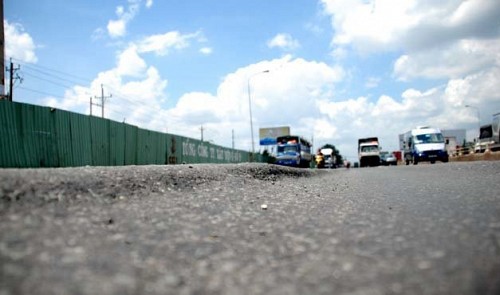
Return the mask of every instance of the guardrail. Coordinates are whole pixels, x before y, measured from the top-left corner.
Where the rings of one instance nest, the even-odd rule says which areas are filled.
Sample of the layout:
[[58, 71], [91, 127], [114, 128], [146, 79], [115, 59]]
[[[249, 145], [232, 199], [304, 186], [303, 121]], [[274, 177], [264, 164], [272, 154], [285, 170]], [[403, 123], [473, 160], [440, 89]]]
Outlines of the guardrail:
[[457, 147], [454, 153], [451, 154], [450, 161], [485, 161], [500, 160], [500, 151], [493, 150], [491, 145], [487, 145], [485, 150], [482, 152], [474, 152], [474, 147], [470, 146], [471, 147]]
[[451, 155], [452, 156], [460, 156], [472, 154], [481, 154], [487, 152], [495, 152], [500, 150], [500, 145], [498, 144], [484, 144], [484, 150], [482, 147], [481, 150], [476, 152], [474, 146], [469, 146], [463, 147], [457, 146], [455, 150]]
[[474, 154], [474, 148], [472, 147], [456, 147], [456, 148], [453, 153], [450, 153], [450, 156], [454, 157], [461, 156], [465, 155]]

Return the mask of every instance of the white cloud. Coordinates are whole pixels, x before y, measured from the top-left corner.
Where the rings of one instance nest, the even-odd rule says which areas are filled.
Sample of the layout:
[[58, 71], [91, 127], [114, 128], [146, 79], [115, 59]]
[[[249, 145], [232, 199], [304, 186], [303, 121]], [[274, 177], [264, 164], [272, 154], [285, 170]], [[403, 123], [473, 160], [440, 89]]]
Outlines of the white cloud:
[[202, 53], [204, 55], [209, 55], [213, 53], [213, 49], [209, 47], [204, 47], [200, 49], [200, 53]]
[[126, 21], [123, 19], [120, 19], [116, 20], [111, 20], [108, 22], [107, 29], [110, 36], [114, 38], [124, 36], [126, 32]]
[[[320, 103], [323, 114], [328, 114], [334, 126], [343, 126], [338, 132], [343, 132], [342, 141], [355, 141], [355, 137], [363, 135], [357, 129], [375, 133], [385, 142], [395, 141], [398, 134], [417, 125], [435, 125], [442, 128], [465, 128], [473, 133], [477, 125], [474, 113], [463, 106], [468, 104], [476, 106], [480, 111], [483, 123], [488, 121], [492, 113], [500, 111], [500, 86], [497, 81], [500, 75], [500, 33], [498, 19], [500, 12], [500, 2], [495, 0], [472, 0], [428, 1], [406, 0], [399, 1], [383, 0], [321, 0], [325, 13], [331, 17], [331, 23], [334, 33], [331, 44], [334, 57], [341, 61], [352, 62], [353, 53], [361, 53], [362, 58], [382, 57], [397, 55], [393, 64], [393, 79], [404, 81], [408, 88], [400, 94], [396, 93], [387, 94], [376, 97], [344, 98], [340, 101], [328, 100]], [[369, 79], [367, 86], [375, 85], [377, 81]], [[426, 81], [427, 88], [422, 90], [421, 81]], [[354, 149], [354, 143], [350, 149]]]
[[[226, 130], [225, 134], [212, 138], [218, 143], [230, 146], [230, 128], [234, 129], [237, 137], [237, 147], [250, 150], [249, 131], [249, 98], [248, 87], [250, 87], [250, 98], [252, 106], [254, 128], [256, 136], [260, 127], [283, 125], [291, 125], [293, 132], [304, 132], [307, 137], [313, 136], [313, 128], [306, 128], [299, 122], [289, 118], [303, 118], [302, 120], [315, 121], [319, 113], [315, 105], [316, 100], [328, 97], [333, 93], [334, 84], [340, 82], [344, 74], [342, 69], [319, 62], [309, 61], [302, 59], [292, 59], [289, 55], [279, 59], [267, 61], [241, 68], [225, 77], [218, 88], [216, 95], [205, 93], [189, 93], [180, 98], [175, 108], [169, 110], [169, 114], [175, 116], [177, 122], [192, 122], [191, 127], [184, 130], [175, 130], [187, 136], [195, 137], [199, 132], [195, 126], [210, 126], [215, 130]], [[323, 131], [325, 136], [335, 133], [334, 129]], [[269, 69], [269, 73], [262, 72]]]
[[138, 43], [138, 50], [142, 53], [153, 52], [158, 55], [162, 56], [169, 53], [169, 49], [173, 48], [179, 50], [188, 47], [190, 40], [199, 37], [200, 33], [186, 34], [184, 35], [176, 31], [172, 31], [164, 34], [153, 35], [145, 38]]
[[371, 52], [381, 50], [425, 50], [430, 47], [443, 45], [453, 41], [475, 37], [498, 37], [500, 33], [498, 29], [498, 16], [500, 12], [500, 2], [493, 0], [454, 0], [437, 2], [431, 1], [402, 0], [398, 1], [386, 0], [321, 0], [326, 13], [332, 16], [332, 26], [335, 32], [332, 42], [336, 45], [351, 45], [358, 50], [364, 52]]
[[279, 33], [266, 43], [269, 48], [273, 48], [277, 47], [286, 50], [292, 50], [296, 49], [301, 46], [300, 45], [298, 41], [293, 38], [290, 34], [283, 33]]
[[452, 78], [462, 77], [469, 74], [491, 66], [500, 67], [500, 38], [496, 40], [463, 40], [456, 43], [445, 48], [437, 48], [426, 51], [422, 51], [409, 55], [403, 55], [398, 58], [394, 66], [394, 73], [398, 79], [405, 81], [421, 77], [433, 79]]
[[[167, 117], [173, 120], [180, 117], [185, 117], [183, 112], [170, 114], [169, 110], [162, 109], [161, 105], [165, 102], [167, 81], [161, 78], [159, 71], [153, 66], [148, 65], [141, 54], [154, 53], [158, 55], [168, 54], [170, 49], [182, 49], [188, 47], [190, 40], [205, 41], [200, 33], [182, 35], [178, 32], [170, 32], [162, 34], [150, 36], [136, 42], [132, 42], [122, 51], [117, 54], [115, 68], [99, 73], [92, 83], [88, 86], [76, 86], [66, 91], [63, 99], [47, 98], [44, 103], [51, 106], [84, 113], [89, 113], [89, 97], [99, 96], [101, 92], [101, 85], [104, 85], [105, 90], [113, 95], [105, 110], [106, 118], [122, 121], [124, 117], [128, 123], [135, 124], [142, 127], [161, 131], [165, 131], [167, 124]], [[200, 95], [195, 93], [184, 94], [182, 101], [188, 100], [191, 97]], [[205, 118], [209, 115], [202, 108], [200, 111]], [[193, 106], [187, 110], [194, 111]], [[184, 108], [181, 103], [178, 108]]]
[[391, 48], [407, 29], [412, 28], [418, 21], [420, 17], [412, 12], [416, 4], [414, 0], [402, 0], [398, 1], [380, 0], [376, 1], [348, 0], [322, 0], [326, 13], [332, 16], [332, 25], [336, 33], [333, 39], [333, 43], [337, 45], [346, 45], [351, 44], [361, 51], [371, 51], [380, 48]]
[[118, 58], [118, 64], [116, 69], [117, 73], [121, 76], [139, 76], [143, 73], [147, 66], [145, 62], [139, 55], [137, 50], [137, 46], [132, 45], [121, 53]]
[[[139, 11], [141, 4], [143, 0], [128, 0], [128, 7], [126, 8], [122, 6], [117, 6], [115, 12], [118, 18], [118, 19], [109, 20], [107, 25], [107, 29], [109, 36], [113, 38], [117, 38], [125, 36], [127, 30], [127, 26], [129, 22], [133, 20]], [[153, 0], [146, 0], [145, 7], [150, 8], [153, 4]]]
[[[97, 97], [95, 102], [99, 102], [98, 99], [101, 93], [101, 85], [104, 85], [105, 95], [112, 95], [105, 107], [105, 116], [114, 120], [121, 121], [125, 118], [128, 123], [135, 124], [145, 128], [159, 127], [164, 120], [160, 120], [162, 115], [161, 104], [165, 98], [165, 90], [167, 86], [167, 81], [161, 78], [157, 69], [152, 66], [148, 66], [139, 54], [136, 44], [132, 44], [127, 48], [118, 54], [116, 67], [106, 71], [99, 73], [89, 86], [76, 86], [66, 91], [63, 99], [47, 98], [44, 103], [50, 106], [73, 111], [78, 111], [82, 113], [89, 113], [89, 97]], [[95, 107], [93, 111], [94, 114], [100, 115], [100, 108]], [[153, 112], [155, 116], [151, 115]]]
[[6, 57], [11, 57], [27, 63], [36, 63], [38, 59], [35, 53], [36, 46], [32, 38], [24, 29], [22, 25], [15, 23], [10, 23], [6, 20], [4, 20], [5, 44], [5, 51]]
[[[434, 125], [444, 128], [467, 128], [476, 126], [475, 114], [464, 108], [464, 104], [473, 104], [481, 107], [481, 112], [487, 114], [486, 101], [500, 101], [500, 86], [497, 82], [500, 78], [500, 71], [496, 69], [462, 79], [458, 79], [446, 85], [425, 90], [409, 89], [397, 97], [382, 95], [373, 102], [366, 97], [350, 98], [337, 97], [335, 86], [343, 81], [345, 74], [342, 68], [321, 63], [288, 56], [243, 67], [224, 77], [216, 93], [190, 92], [181, 96], [174, 107], [166, 108], [163, 103], [166, 98], [167, 81], [161, 77], [157, 69], [146, 64], [134, 46], [130, 46], [118, 55], [116, 68], [99, 74], [90, 87], [76, 87], [67, 92], [65, 101], [50, 100], [51, 105], [69, 109], [84, 108], [87, 113], [89, 96], [100, 93], [100, 84], [104, 83], [106, 93], [114, 94], [107, 104], [106, 117], [119, 121], [125, 118], [127, 122], [146, 128], [196, 138], [200, 137], [200, 127], [203, 126], [205, 139], [228, 147], [232, 145], [231, 129], [235, 134], [236, 148], [247, 150], [251, 148], [248, 101], [248, 85], [250, 89], [256, 145], [258, 150], [258, 131], [259, 127], [290, 126], [292, 132], [309, 138], [313, 136], [317, 146], [332, 142], [349, 160], [355, 160], [357, 138], [368, 136], [378, 136], [385, 150], [394, 150], [398, 148], [397, 135], [418, 125]], [[129, 66], [122, 65], [126, 61], [132, 61]], [[261, 73], [268, 69], [270, 73]], [[100, 114], [98, 109], [93, 112]]]

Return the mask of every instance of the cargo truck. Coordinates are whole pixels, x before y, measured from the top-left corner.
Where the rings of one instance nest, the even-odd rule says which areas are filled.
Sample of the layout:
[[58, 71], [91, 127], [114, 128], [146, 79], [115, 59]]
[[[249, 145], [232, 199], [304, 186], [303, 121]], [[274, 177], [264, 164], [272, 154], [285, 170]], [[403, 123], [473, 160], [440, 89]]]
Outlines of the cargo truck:
[[360, 167], [376, 166], [380, 166], [380, 149], [378, 139], [378, 137], [370, 137], [358, 139], [358, 155], [359, 159]]
[[482, 153], [488, 150], [492, 151], [496, 151], [500, 150], [500, 113], [498, 113], [493, 115], [493, 119], [491, 124], [484, 125], [480, 127], [479, 133], [479, 137], [476, 141], [474, 148], [474, 153]]

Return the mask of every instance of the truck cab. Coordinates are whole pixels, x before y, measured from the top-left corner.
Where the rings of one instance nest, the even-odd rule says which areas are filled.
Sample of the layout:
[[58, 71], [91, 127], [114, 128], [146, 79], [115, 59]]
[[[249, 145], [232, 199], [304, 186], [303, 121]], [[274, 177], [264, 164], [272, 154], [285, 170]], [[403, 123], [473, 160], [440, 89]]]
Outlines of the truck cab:
[[487, 148], [488, 150], [488, 146], [494, 144], [493, 137], [493, 133], [492, 124], [488, 124], [480, 127], [479, 133], [479, 137], [476, 141], [474, 147], [474, 152], [477, 153], [484, 153]]
[[479, 137], [475, 143], [474, 148], [474, 153], [482, 153], [488, 150], [492, 151], [496, 151], [500, 150], [500, 113], [498, 113], [493, 115], [493, 119], [491, 124], [484, 125], [480, 127], [479, 133]]
[[362, 138], [358, 140], [358, 155], [360, 167], [377, 166], [381, 165], [380, 164], [380, 149], [378, 139], [377, 137], [370, 137], [368, 138]]
[[404, 134], [404, 159], [407, 166], [411, 161], [415, 166], [420, 162], [429, 162], [433, 164], [437, 161], [448, 162], [449, 158], [446, 146], [446, 142], [440, 130], [441, 129], [428, 127], [418, 127]]

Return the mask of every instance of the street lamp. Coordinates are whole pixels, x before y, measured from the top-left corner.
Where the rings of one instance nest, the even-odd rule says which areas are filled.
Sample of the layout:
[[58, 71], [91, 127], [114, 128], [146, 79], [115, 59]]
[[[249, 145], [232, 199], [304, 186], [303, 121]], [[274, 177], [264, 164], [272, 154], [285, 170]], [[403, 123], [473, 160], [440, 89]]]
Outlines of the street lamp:
[[251, 95], [250, 82], [251, 78], [257, 75], [265, 73], [269, 73], [269, 70], [265, 70], [254, 74], [249, 77], [247, 81], [248, 91], [249, 108], [250, 120], [251, 133], [252, 149], [252, 157], [255, 152], [254, 141], [253, 123], [252, 114], [251, 99]]
[[480, 136], [480, 131], [481, 127], [480, 118], [480, 113], [479, 108], [476, 107], [471, 105], [465, 105], [466, 108], [472, 108], [476, 110], [477, 111], [478, 125], [478, 129], [477, 129], [479, 134], [478, 135], [478, 139]]

